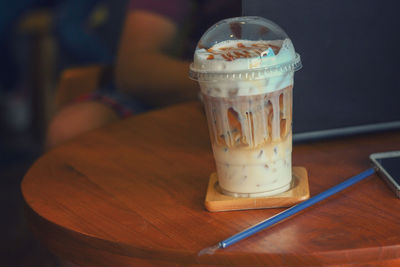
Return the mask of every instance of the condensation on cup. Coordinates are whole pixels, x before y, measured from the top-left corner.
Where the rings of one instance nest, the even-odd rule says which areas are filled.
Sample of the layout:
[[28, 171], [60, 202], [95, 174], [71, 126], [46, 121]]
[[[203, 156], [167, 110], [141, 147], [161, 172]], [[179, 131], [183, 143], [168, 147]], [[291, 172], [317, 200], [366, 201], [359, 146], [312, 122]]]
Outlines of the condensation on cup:
[[295, 52], [292, 42], [281, 28], [271, 21], [260, 17], [238, 17], [220, 21], [211, 27], [202, 37], [198, 43], [190, 69], [190, 78], [199, 82], [207, 118], [214, 158], [216, 163], [219, 189], [225, 194], [237, 197], [258, 197], [275, 195], [287, 191], [292, 185], [292, 96], [294, 72], [301, 68], [300, 56]]

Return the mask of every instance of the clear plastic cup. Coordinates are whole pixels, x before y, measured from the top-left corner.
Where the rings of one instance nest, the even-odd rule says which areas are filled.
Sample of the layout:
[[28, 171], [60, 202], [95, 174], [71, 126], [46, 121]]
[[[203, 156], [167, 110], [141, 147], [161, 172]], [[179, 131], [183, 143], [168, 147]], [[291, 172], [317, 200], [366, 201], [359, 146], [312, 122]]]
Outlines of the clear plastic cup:
[[205, 108], [213, 151], [217, 169], [219, 188], [225, 194], [237, 197], [258, 197], [278, 194], [289, 189], [292, 181], [292, 93], [294, 72], [301, 68], [300, 56], [296, 53], [291, 41], [283, 30], [273, 22], [260, 17], [238, 17], [220, 21], [211, 27], [201, 38], [196, 49], [190, 71], [190, 77], [199, 82]]

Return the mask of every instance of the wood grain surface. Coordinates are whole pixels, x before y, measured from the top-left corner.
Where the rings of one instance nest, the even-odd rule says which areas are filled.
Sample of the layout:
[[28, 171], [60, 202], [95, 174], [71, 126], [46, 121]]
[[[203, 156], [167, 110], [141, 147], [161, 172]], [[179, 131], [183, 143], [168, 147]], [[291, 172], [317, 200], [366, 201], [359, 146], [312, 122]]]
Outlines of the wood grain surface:
[[[386, 261], [394, 265], [400, 263], [400, 201], [376, 174], [276, 225], [225, 249], [217, 251], [213, 254], [198, 255], [199, 251], [220, 241], [283, 210], [273, 209], [222, 212], [212, 213], [204, 209], [204, 199], [210, 175], [215, 169], [205, 118], [199, 103], [187, 103], [130, 118], [84, 135], [49, 152], [38, 159], [25, 176], [21, 186], [26, 205], [27, 218], [34, 233], [57, 255], [84, 266], [143, 266], [210, 265], [255, 266], [345, 264], [381, 263]], [[309, 176], [310, 194], [315, 195], [370, 167], [369, 153], [400, 149], [400, 132], [387, 132], [377, 134], [358, 136], [335, 140], [322, 141], [294, 146], [293, 165], [306, 167]]]

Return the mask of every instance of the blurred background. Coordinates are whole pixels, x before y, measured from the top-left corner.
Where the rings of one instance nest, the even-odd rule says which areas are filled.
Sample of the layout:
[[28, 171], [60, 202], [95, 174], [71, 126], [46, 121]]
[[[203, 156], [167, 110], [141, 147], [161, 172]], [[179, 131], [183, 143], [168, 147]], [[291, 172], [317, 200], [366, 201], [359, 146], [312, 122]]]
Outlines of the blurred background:
[[396, 129], [400, 129], [400, 81], [398, 77], [398, 63], [400, 59], [400, 50], [398, 46], [400, 39], [398, 32], [400, 24], [398, 17], [398, 1], [392, 0], [375, 1], [371, 0], [334, 1], [330, 0], [310, 1], [312, 0], [298, 1], [285, 0], [275, 1], [242, 0], [242, 12], [246, 15], [261, 15], [275, 22], [283, 28], [292, 40], [296, 50], [301, 56], [303, 68], [295, 74], [295, 81], [293, 95], [293, 122], [294, 142], [319, 138], [336, 138], [340, 136]]
[[45, 129], [53, 110], [52, 105], [61, 71], [67, 68], [100, 64], [110, 65], [114, 61], [125, 12], [126, 0], [15, 0], [11, 1], [1, 0], [0, 5], [0, 183], [0, 205], [2, 216], [0, 223], [0, 266], [58, 266], [58, 261], [31, 235], [24, 219], [22, 197], [20, 191], [20, 183], [29, 166], [41, 155]]
[[[1, 0], [0, 6], [0, 207], [3, 215], [0, 224], [0, 266], [58, 266], [58, 260], [30, 234], [23, 215], [23, 202], [20, 190], [20, 183], [27, 170], [41, 154], [46, 126], [53, 113], [54, 98], [62, 70], [78, 66], [110, 65], [114, 62], [127, 4], [127, 0]], [[397, 1], [393, 0], [377, 1], [373, 0], [335, 1], [330, 0], [312, 1], [296, 1], [286, 0], [276, 1], [242, 0], [243, 15], [259, 15], [274, 21], [285, 29], [302, 57], [303, 69], [296, 73], [294, 96], [294, 132], [306, 136], [311, 132], [332, 133], [331, 129], [353, 129], [349, 131], [332, 131], [337, 136], [355, 133], [353, 126], [368, 126], [357, 133], [400, 128], [400, 118], [398, 64], [400, 57], [398, 26]]]

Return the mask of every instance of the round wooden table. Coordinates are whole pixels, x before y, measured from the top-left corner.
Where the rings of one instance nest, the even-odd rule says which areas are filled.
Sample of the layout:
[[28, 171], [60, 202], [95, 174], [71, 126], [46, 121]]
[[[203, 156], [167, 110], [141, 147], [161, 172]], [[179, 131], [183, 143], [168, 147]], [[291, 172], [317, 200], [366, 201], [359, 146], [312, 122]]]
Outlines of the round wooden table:
[[[375, 175], [335, 195], [276, 225], [227, 248], [218, 250], [213, 254], [198, 255], [199, 251], [220, 241], [283, 210], [273, 209], [222, 212], [211, 213], [205, 210], [204, 202], [209, 176], [215, 169], [205, 118], [200, 103], [187, 103], [133, 117], [86, 134], [45, 154], [30, 168], [22, 183], [22, 191], [26, 204], [26, 215], [33, 231], [56, 255], [83, 266], [116, 266], [205, 265], [256, 266], [340, 264], [345, 263], [380, 263], [384, 261], [400, 265], [400, 202], [379, 177]], [[370, 167], [369, 153], [400, 149], [400, 132], [382, 133], [295, 145], [293, 155], [294, 165], [306, 167], [309, 173], [310, 192], [313, 196]]]

